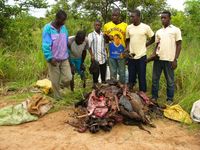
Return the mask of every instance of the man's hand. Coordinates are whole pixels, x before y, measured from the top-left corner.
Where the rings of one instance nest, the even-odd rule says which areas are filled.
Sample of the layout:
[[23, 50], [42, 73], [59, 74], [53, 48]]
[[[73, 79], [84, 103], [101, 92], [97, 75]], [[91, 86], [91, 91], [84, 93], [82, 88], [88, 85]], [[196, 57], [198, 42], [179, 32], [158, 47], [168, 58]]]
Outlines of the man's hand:
[[159, 60], [159, 56], [157, 55], [155, 51], [149, 56], [151, 57], [147, 58], [146, 63], [148, 63], [155, 60]]
[[75, 68], [73, 64], [70, 64], [72, 76], [73, 75], [75, 74]]
[[108, 35], [106, 34], [104, 34], [104, 38], [106, 43], [109, 43], [110, 39]]
[[93, 54], [91, 57], [91, 62], [94, 62], [95, 58]]
[[112, 40], [113, 40], [113, 36], [111, 35], [109, 35], [109, 39]]
[[128, 58], [129, 56], [129, 50], [127, 49], [122, 53], [121, 53], [120, 57], [123, 58]]
[[130, 59], [134, 59], [135, 54], [133, 53], [129, 53], [129, 57]]
[[174, 60], [171, 64], [172, 69], [175, 70], [177, 67], [177, 60]]
[[125, 49], [126, 50], [124, 51], [129, 53], [129, 47], [126, 47]]
[[86, 69], [84, 63], [82, 63], [81, 66], [81, 71], [85, 71]]
[[56, 66], [57, 65], [57, 61], [55, 59], [51, 59], [49, 62], [52, 66]]
[[112, 35], [104, 34], [104, 38], [106, 43], [110, 43], [108, 42], [113, 40], [113, 36]]

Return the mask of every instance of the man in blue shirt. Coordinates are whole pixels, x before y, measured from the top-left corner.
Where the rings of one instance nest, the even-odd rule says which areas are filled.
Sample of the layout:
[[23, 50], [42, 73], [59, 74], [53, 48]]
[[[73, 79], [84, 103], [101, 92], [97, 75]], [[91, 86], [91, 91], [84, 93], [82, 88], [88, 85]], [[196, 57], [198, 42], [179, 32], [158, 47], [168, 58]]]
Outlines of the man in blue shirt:
[[61, 10], [57, 12], [56, 17], [54, 21], [45, 25], [43, 29], [42, 40], [42, 48], [45, 58], [46, 59], [48, 64], [49, 76], [52, 83], [53, 93], [54, 91], [54, 96], [57, 100], [62, 98], [60, 92], [59, 93], [60, 88], [60, 84], [62, 84], [65, 88], [69, 83], [69, 82], [72, 78], [72, 76], [70, 66], [68, 59], [69, 57], [67, 45], [68, 45], [68, 31], [64, 24], [67, 18], [67, 14], [63, 11]]

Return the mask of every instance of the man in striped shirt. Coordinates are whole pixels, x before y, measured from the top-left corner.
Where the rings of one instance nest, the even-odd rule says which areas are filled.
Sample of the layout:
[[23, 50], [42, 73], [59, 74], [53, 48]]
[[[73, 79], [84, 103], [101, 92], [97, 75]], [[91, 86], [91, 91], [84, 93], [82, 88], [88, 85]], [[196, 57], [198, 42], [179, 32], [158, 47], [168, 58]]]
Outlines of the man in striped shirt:
[[93, 75], [93, 80], [94, 86], [97, 82], [98, 84], [99, 72], [101, 75], [101, 79], [102, 83], [104, 83], [106, 78], [107, 58], [107, 54], [106, 54], [104, 38], [103, 33], [101, 31], [102, 24], [98, 19], [94, 24], [94, 31], [89, 34], [88, 37], [89, 48], [92, 62], [96, 61], [99, 65], [99, 67], [98, 71], [94, 72]]

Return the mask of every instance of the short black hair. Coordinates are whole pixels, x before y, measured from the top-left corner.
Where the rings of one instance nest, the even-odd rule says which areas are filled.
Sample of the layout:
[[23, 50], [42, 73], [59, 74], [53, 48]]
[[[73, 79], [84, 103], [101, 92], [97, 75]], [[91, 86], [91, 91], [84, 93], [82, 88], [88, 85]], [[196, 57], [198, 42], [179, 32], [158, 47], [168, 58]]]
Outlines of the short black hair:
[[75, 38], [76, 41], [80, 41], [81, 39], [81, 41], [85, 39], [86, 35], [86, 32], [84, 31], [78, 31], [75, 37]]
[[162, 14], [167, 14], [171, 19], [171, 12], [166, 10], [161, 13]]
[[116, 36], [120, 39], [121, 39], [120, 35], [118, 34], [113, 35]]
[[102, 22], [101, 21], [97, 19], [97, 21], [96, 19], [94, 23], [98, 22], [99, 23], [102, 25]]
[[56, 13], [56, 18], [64, 18], [62, 17], [67, 18], [67, 13], [65, 11], [61, 10], [60, 10]]
[[131, 12], [134, 13], [139, 17], [141, 16], [141, 11], [137, 9], [136, 9], [133, 11]]

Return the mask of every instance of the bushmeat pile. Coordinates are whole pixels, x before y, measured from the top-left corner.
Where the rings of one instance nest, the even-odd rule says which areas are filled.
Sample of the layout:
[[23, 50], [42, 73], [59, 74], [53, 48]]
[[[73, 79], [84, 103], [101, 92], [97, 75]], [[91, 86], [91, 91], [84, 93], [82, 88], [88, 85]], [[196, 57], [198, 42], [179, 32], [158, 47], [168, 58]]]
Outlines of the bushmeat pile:
[[82, 133], [88, 130], [92, 133], [96, 133], [101, 130], [106, 131], [111, 131], [112, 127], [119, 123], [123, 123], [126, 125], [138, 125], [142, 129], [150, 133], [150, 131], [146, 130], [142, 125], [149, 125], [151, 128], [156, 126], [151, 122], [152, 114], [156, 110], [160, 110], [157, 104], [151, 102], [149, 98], [147, 97], [145, 93], [141, 92], [134, 93], [128, 91], [127, 85], [122, 85], [116, 82], [111, 82], [106, 85], [100, 86], [93, 89], [90, 93], [86, 94], [84, 99], [76, 104], [76, 107], [74, 111], [71, 115], [71, 119], [68, 120], [67, 123], [74, 127], [77, 131]]

